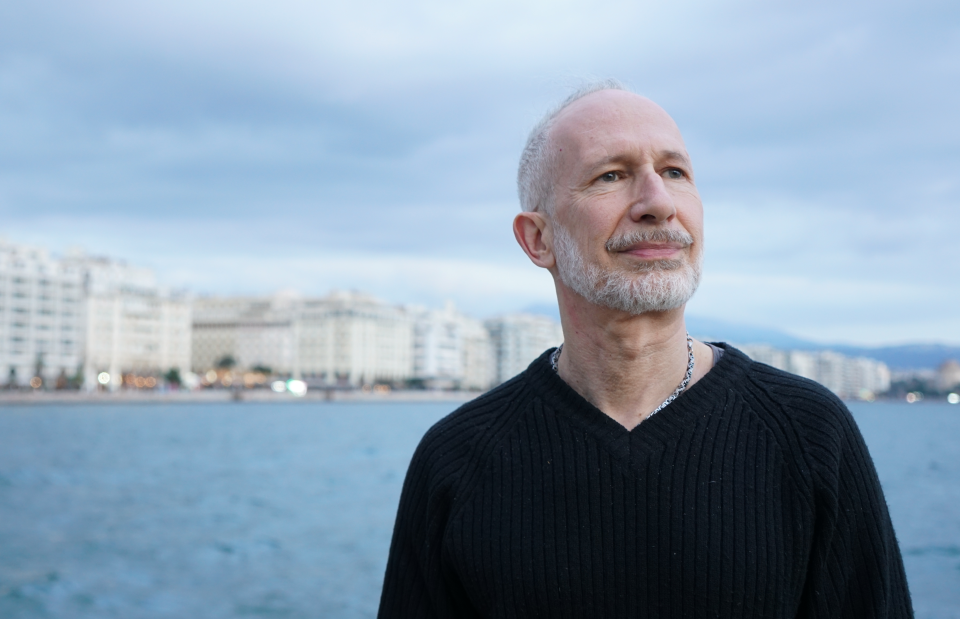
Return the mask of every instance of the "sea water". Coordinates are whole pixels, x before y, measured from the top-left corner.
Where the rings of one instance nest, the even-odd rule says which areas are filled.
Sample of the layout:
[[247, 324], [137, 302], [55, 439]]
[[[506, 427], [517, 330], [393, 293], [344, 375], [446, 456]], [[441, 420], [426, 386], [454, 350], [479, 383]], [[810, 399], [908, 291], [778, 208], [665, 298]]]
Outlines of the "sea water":
[[[349, 619], [375, 616], [397, 503], [406, 467], [422, 432], [456, 406], [448, 403], [304, 403], [280, 405], [247, 403], [191, 405], [41, 406], [0, 408], [0, 617], [8, 619], [316, 617]], [[902, 548], [918, 618], [960, 617], [960, 405], [904, 404], [851, 404], [876, 463]]]

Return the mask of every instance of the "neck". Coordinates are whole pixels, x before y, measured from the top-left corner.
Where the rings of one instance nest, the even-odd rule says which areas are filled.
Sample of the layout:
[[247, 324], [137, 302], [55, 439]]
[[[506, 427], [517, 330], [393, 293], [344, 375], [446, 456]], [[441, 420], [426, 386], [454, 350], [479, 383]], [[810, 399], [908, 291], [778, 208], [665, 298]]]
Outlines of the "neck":
[[[558, 362], [559, 376], [588, 401], [629, 430], [641, 422], [675, 391], [687, 371], [688, 355], [683, 307], [671, 311], [633, 315], [593, 304], [558, 283], [558, 297], [564, 337], [564, 346]], [[701, 378], [712, 366], [712, 351], [701, 342], [694, 342], [695, 369], [688, 387]]]

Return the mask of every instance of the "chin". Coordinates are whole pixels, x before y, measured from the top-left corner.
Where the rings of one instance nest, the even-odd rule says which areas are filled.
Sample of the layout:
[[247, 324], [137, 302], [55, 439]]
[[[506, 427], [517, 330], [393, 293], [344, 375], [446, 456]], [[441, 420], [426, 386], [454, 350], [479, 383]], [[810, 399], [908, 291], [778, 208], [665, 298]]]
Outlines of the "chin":
[[701, 254], [696, 255], [691, 261], [684, 258], [636, 262], [628, 267], [621, 265], [601, 266], [595, 263], [588, 264], [573, 239], [559, 226], [555, 235], [555, 254], [558, 274], [561, 281], [575, 292], [594, 304], [636, 315], [653, 312], [665, 312], [682, 308], [697, 290], [701, 274]]
[[666, 270], [655, 270], [644, 273], [627, 273], [616, 271], [597, 277], [594, 281], [591, 301], [600, 305], [635, 315], [653, 312], [665, 312], [682, 308], [690, 299], [698, 287], [700, 276], [699, 270], [685, 263], [683, 267]]

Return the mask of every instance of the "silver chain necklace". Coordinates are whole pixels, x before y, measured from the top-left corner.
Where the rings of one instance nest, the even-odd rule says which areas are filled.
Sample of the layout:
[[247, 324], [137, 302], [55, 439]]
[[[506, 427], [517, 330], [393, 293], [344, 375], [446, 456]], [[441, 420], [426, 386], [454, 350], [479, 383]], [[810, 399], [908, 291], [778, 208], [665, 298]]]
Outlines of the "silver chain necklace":
[[[688, 332], [686, 338], [688, 354], [688, 362], [685, 376], [673, 393], [656, 408], [651, 412], [649, 416], [656, 414], [675, 400], [687, 387], [692, 377], [695, 363], [693, 348], [693, 341]], [[563, 343], [551, 354], [550, 361], [553, 371], [558, 373], [558, 361], [563, 347]]]

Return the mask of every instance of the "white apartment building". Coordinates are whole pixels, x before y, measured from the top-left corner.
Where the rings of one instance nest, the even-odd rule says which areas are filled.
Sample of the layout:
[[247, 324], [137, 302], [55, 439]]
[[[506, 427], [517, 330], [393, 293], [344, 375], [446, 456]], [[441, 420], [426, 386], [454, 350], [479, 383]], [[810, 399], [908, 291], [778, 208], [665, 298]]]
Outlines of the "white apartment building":
[[113, 389], [120, 387], [123, 374], [160, 375], [172, 369], [185, 370], [190, 368], [191, 344], [191, 312], [190, 299], [184, 295], [171, 294], [157, 285], [153, 272], [148, 269], [132, 267], [120, 261], [74, 252], [66, 256], [61, 262], [83, 273], [85, 341], [83, 360], [85, 388], [95, 388], [97, 374], [108, 371], [110, 378], [109, 387]]
[[852, 369], [852, 375], [848, 379], [850, 392], [858, 397], [869, 396], [886, 392], [890, 390], [892, 381], [890, 369], [886, 364], [875, 359], [859, 357], [853, 360]]
[[191, 366], [195, 372], [203, 372], [219, 366], [229, 359], [240, 369], [267, 368], [277, 372], [292, 373], [296, 364], [297, 346], [294, 338], [293, 319], [300, 300], [291, 295], [277, 295], [273, 297], [256, 297], [196, 298], [193, 305], [192, 344]]
[[170, 296], [158, 288], [150, 270], [132, 268], [120, 262], [73, 252], [62, 258], [53, 258], [43, 249], [0, 243], [0, 369], [2, 381], [25, 385], [39, 372], [47, 387], [81, 372], [87, 388], [94, 388], [97, 374], [106, 370], [111, 375], [111, 387], [119, 387], [122, 374], [132, 372], [157, 375], [174, 368], [187, 369], [190, 356], [190, 307], [187, 299]]
[[58, 378], [74, 377], [81, 367], [84, 335], [83, 275], [80, 269], [52, 258], [43, 249], [10, 244], [0, 241], [0, 384], [26, 385], [38, 374], [46, 385], [55, 384]]
[[817, 353], [806, 351], [792, 350], [787, 352], [787, 365], [783, 369], [800, 376], [813, 380], [818, 380], [819, 374], [819, 361]]
[[495, 359], [496, 384], [502, 383], [525, 370], [529, 364], [547, 349], [559, 345], [564, 340], [560, 323], [546, 316], [519, 313], [502, 316], [485, 321], [485, 325], [490, 335], [493, 344]]
[[752, 359], [795, 374], [817, 381], [842, 398], [870, 398], [874, 395], [888, 391], [890, 387], [891, 377], [889, 368], [882, 362], [864, 357], [852, 358], [833, 351], [785, 351], [765, 345], [748, 345], [740, 348]]
[[472, 319], [467, 319], [460, 323], [460, 335], [462, 343], [462, 357], [463, 377], [460, 383], [460, 388], [468, 390], [486, 390], [494, 385], [496, 374], [496, 356], [491, 335], [482, 322]]
[[457, 311], [453, 304], [448, 302], [442, 310], [430, 310], [419, 308], [407, 308], [414, 318], [414, 348], [413, 352], [414, 378], [421, 380], [429, 388], [457, 388], [471, 390], [485, 390], [492, 385], [494, 377], [494, 357], [491, 336], [482, 323]]
[[960, 386], [960, 362], [953, 359], [942, 362], [938, 369], [936, 381], [938, 388], [944, 391], [950, 390]]
[[820, 367], [819, 353], [806, 351], [778, 349], [768, 345], [754, 345], [742, 346], [741, 349], [754, 360], [792, 373], [813, 380], [820, 380], [819, 365]]
[[304, 301], [301, 311], [295, 324], [298, 353], [297, 373], [307, 378], [312, 378], [326, 384], [355, 386], [383, 382], [401, 382], [413, 377], [413, 317], [402, 308], [389, 305], [371, 296], [356, 292], [334, 292], [326, 297]]
[[370, 296], [355, 292], [334, 292], [325, 297], [304, 299], [289, 295], [251, 298], [203, 298], [195, 300], [193, 317], [194, 351], [191, 367], [199, 373], [216, 366], [218, 362], [228, 356], [234, 359], [238, 368], [268, 367], [274, 372], [309, 379], [333, 386], [356, 386], [381, 382], [399, 382], [413, 377], [413, 320], [411, 315], [401, 308], [388, 305]]

